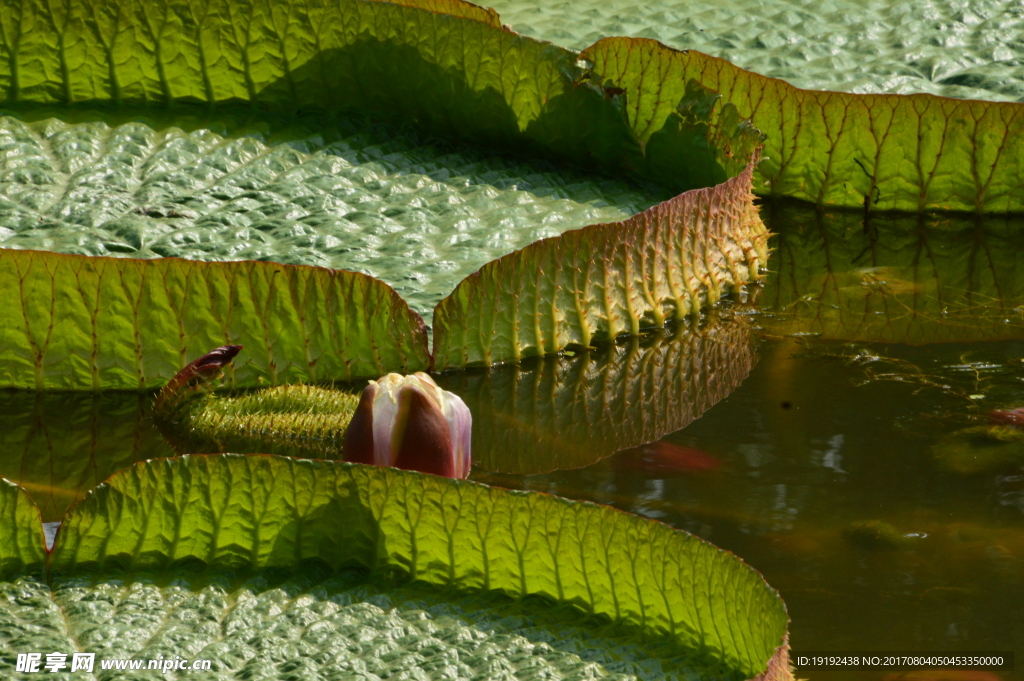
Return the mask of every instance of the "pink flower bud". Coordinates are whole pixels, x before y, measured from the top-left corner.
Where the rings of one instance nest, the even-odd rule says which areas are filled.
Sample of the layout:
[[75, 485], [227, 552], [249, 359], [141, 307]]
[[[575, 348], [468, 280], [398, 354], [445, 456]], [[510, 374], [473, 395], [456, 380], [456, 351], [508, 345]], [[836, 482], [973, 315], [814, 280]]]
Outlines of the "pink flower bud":
[[458, 396], [443, 390], [425, 373], [419, 372], [408, 377], [393, 373], [371, 382], [364, 390], [359, 404], [344, 436], [344, 460], [352, 462], [395, 467], [454, 478], [467, 478], [471, 465], [470, 446], [472, 418], [469, 409]]

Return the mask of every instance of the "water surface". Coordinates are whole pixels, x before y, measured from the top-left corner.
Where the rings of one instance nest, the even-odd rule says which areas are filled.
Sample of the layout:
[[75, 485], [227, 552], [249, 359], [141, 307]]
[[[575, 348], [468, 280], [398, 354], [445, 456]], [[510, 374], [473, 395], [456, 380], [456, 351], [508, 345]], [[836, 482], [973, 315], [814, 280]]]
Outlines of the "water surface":
[[[561, 424], [559, 409], [581, 409], [590, 418], [623, 418], [644, 409], [634, 402], [660, 399], [665, 418], [637, 419], [646, 440], [650, 424], [689, 424], [660, 441], [594, 460], [574, 455], [563, 460], [582, 467], [532, 474], [519, 451], [504, 465], [492, 451], [478, 462], [506, 473], [474, 468], [473, 480], [605, 503], [685, 529], [741, 556], [782, 593], [792, 618], [791, 644], [803, 650], [1008, 650], [1024, 640], [1024, 439], [995, 442], [976, 433], [987, 426], [990, 409], [1024, 406], [1024, 227], [1018, 219], [868, 216], [855, 213], [826, 214], [792, 205], [764, 207], [776, 250], [767, 284], [750, 292], [754, 303], [732, 306], [724, 327], [678, 329], [664, 338], [621, 346], [606, 357], [568, 358], [482, 374], [446, 376], [450, 386], [476, 391], [481, 433], [484, 420], [518, 414], [517, 448], [531, 438], [550, 450], [552, 437], [590, 439]], [[0, 474], [23, 484], [42, 507], [45, 520], [57, 520], [67, 506], [119, 468], [138, 460], [171, 454], [148, 419], [150, 395], [48, 395], [8, 392], [0, 395]], [[797, 676], [815, 679], [882, 679], [887, 672], [804, 671]], [[673, 378], [672, 364], [688, 361], [705, 374], [690, 369]], [[531, 395], [549, 415], [530, 410]]]

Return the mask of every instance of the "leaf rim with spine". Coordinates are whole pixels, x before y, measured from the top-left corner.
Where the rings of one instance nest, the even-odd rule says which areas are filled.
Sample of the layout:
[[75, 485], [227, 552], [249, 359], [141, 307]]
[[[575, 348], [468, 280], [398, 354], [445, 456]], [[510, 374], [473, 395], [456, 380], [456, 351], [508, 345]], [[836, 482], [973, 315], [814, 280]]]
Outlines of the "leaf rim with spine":
[[[100, 99], [155, 102], [240, 100], [297, 103], [322, 102], [323, 95], [348, 97], [354, 89], [324, 80], [324, 50], [361, 20], [366, 27], [382, 24], [385, 16], [417, 17], [389, 35], [390, 40], [421, 46], [422, 30], [442, 31], [450, 44], [490, 44], [500, 57], [487, 69], [462, 67], [463, 73], [476, 70], [474, 89], [492, 88], [511, 110], [496, 116], [466, 116], [453, 109], [433, 117], [422, 102], [405, 103], [394, 112], [454, 130], [476, 130], [483, 138], [528, 140], [577, 162], [642, 172], [644, 147], [677, 103], [685, 82], [692, 77], [718, 92], [768, 134], [767, 162], [761, 169], [757, 191], [829, 205], [859, 207], [867, 200], [876, 210], [1000, 212], [1024, 212], [1019, 190], [1023, 183], [1024, 104], [956, 100], [928, 95], [863, 95], [799, 90], [781, 81], [742, 70], [724, 60], [675, 50], [647, 38], [606, 38], [583, 51], [580, 67], [573, 52], [502, 30], [496, 12], [456, 0], [419, 0], [398, 5], [385, 2], [342, 0], [351, 13], [347, 22], [329, 18], [332, 10], [313, 4], [274, 5], [262, 0], [246, 4], [243, 48], [235, 31], [212, 25], [243, 10], [231, 0], [205, 4], [192, 0], [180, 15], [143, 2], [138, 13], [120, 11], [129, 0], [109, 0], [91, 17], [68, 16], [35, 0], [19, 0], [18, 20], [3, 37], [7, 58], [0, 68], [7, 82], [7, 101], [66, 103]], [[576, 90], [570, 105], [597, 114], [588, 124], [542, 121], [540, 104]], [[534, 100], [504, 78], [516, 70], [531, 71], [538, 79]], [[124, 36], [138, 47], [131, 59], [114, 62], [114, 45]], [[438, 65], [458, 66], [460, 57], [433, 52]], [[628, 116], [630, 132], [617, 131], [617, 110]], [[241, 77], [225, 80], [217, 69], [232, 69]], [[174, 41], [175, 29], [187, 27], [188, 38]], [[374, 108], [393, 109], [395, 101], [378, 100]], [[303, 59], [321, 66], [303, 73]], [[515, 70], [503, 62], [506, 56], [519, 60]], [[68, 66], [89, 63], [89, 74]], [[202, 65], [199, 77], [190, 71], [192, 63]], [[647, 71], [637, 79], [638, 63]], [[308, 85], [320, 79], [311, 96]]]
[[436, 306], [434, 316], [434, 367], [436, 371], [516, 361], [529, 356], [549, 354], [641, 332], [701, 311], [702, 305], [714, 305], [729, 290], [738, 291], [748, 281], [759, 279], [768, 257], [768, 232], [760, 218], [751, 193], [752, 176], [759, 159], [757, 151], [743, 171], [715, 187], [690, 190], [622, 222], [586, 227], [540, 241], [485, 265], [460, 283], [453, 292]]
[[[616, 87], [586, 81], [592, 75], [578, 64], [574, 52], [515, 35], [496, 26], [496, 14], [479, 15], [480, 9], [455, 3], [439, 3], [441, 12], [452, 12], [454, 7], [471, 18], [431, 12], [411, 5], [434, 6], [433, 0], [420, 0], [407, 6], [360, 0], [343, 0], [335, 7], [308, 7], [301, 20], [309, 22], [314, 42], [289, 42], [284, 38], [289, 34], [297, 5], [278, 6], [257, 0], [245, 16], [245, 31], [255, 28], [258, 34], [247, 35], [242, 53], [244, 93], [228, 59], [227, 65], [207, 60], [203, 32], [227, 30], [222, 24], [233, 16], [234, 0], [220, 0], [227, 13], [219, 14], [204, 4], [207, 23], [214, 23], [213, 28], [198, 21], [195, 37], [203, 83], [197, 81], [187, 59], [170, 72], [162, 59], [173, 51], [174, 41], [166, 34], [167, 26], [186, 20], [151, 3], [141, 2], [134, 13], [121, 15], [119, 0], [108, 0], [104, 7], [119, 9], [112, 14], [91, 7], [92, 21], [81, 24], [95, 31], [94, 39], [104, 47], [104, 54], [89, 71], [54, 69], [31, 87], [18, 80], [29, 75], [17, 69], [23, 48], [45, 62], [54, 50], [41, 50], [39, 41], [50, 28], [59, 33], [57, 57], [66, 67], [66, 46], [58, 25], [76, 25], [70, 14], [60, 23], [51, 15], [49, 27], [27, 33], [20, 22], [17, 28], [17, 48], [9, 50], [9, 100], [58, 101], [105, 98], [117, 104], [139, 100], [170, 103], [177, 99], [200, 99], [203, 92], [211, 103], [215, 100], [213, 83], [232, 85], [237, 89], [227, 99], [238, 98], [280, 106], [294, 106], [311, 100], [321, 102], [324, 93], [354, 95], [348, 103], [360, 103], [372, 109], [394, 109], [395, 115], [425, 116], [423, 107], [430, 103], [439, 109], [426, 119], [427, 127], [459, 129], [460, 120], [475, 138], [508, 144], [519, 143], [607, 170], [641, 169], [655, 156], [649, 139], [642, 146], [623, 114]], [[113, 358], [113, 363], [131, 364], [130, 351], [123, 348], [108, 354], [96, 351], [101, 339], [94, 329], [92, 341], [67, 349], [59, 359], [69, 359], [74, 370], [62, 373], [63, 381], [55, 381], [44, 369], [43, 345], [26, 329], [14, 355], [28, 355], [33, 366], [30, 372], [25, 365], [7, 371], [6, 386], [73, 389], [87, 386], [94, 390], [108, 388], [145, 389], [155, 383], [142, 368], [144, 360], [136, 324], [134, 381], [129, 368], [122, 367], [109, 378], [100, 378], [100, 373], [110, 368], [97, 365], [97, 355], [106, 363], [110, 362], [109, 354], [126, 356]], [[378, 375], [388, 370], [414, 371], [423, 367], [417, 348], [406, 354], [401, 346], [397, 355], [411, 355], [387, 362], [370, 350], [372, 370], [347, 366], [349, 358], [343, 359], [344, 367], [318, 374], [314, 367], [317, 360], [307, 351], [304, 366], [290, 356], [283, 361], [290, 368], [303, 366], [279, 377], [276, 358], [269, 351], [265, 365], [253, 371], [254, 376], [228, 377], [235, 387], [268, 382], [272, 384], [296, 380], [341, 379]], [[762, 259], [767, 256], [763, 245], [740, 254], [735, 248], [721, 249], [730, 277], [709, 276], [706, 281], [695, 282], [698, 289], [707, 286], [710, 290], [693, 290], [694, 281], [686, 280], [689, 309], [696, 312], [703, 297], [714, 303], [723, 285], [738, 287], [747, 280], [747, 272], [756, 279], [757, 265], [752, 263], [751, 250], [757, 250]], [[357, 81], [381, 74], [372, 71], [373, 60], [353, 58], [382, 48], [388, 55], [403, 54], [402, 49], [413, 49], [419, 61], [401, 64], [400, 73], [411, 69], [415, 86], [410, 93], [396, 83], [390, 92], [379, 93], [379, 82], [391, 82], [390, 78], [375, 78], [370, 92]], [[144, 35], [153, 41], [157, 69], [150, 73], [141, 64], [147, 49], [141, 49], [134, 60], [116, 64], [111, 47], [120, 36], [130, 34], [130, 38], [145, 44]], [[325, 71], [316, 72], [313, 62], [331, 58], [358, 66], [352, 86], [319, 87]], [[447, 82], [451, 73], [467, 80], [463, 90], [439, 103], [435, 98], [423, 103], [420, 96], [431, 92], [415, 78], [421, 71]], [[730, 160], [731, 149], [727, 143], [718, 158], [707, 158], [707, 170], [697, 173], [695, 180], [685, 173], [687, 184], [716, 177], [750, 151], [747, 141], [740, 145], [740, 158]], [[741, 191], [724, 199], [738, 205], [726, 207], [744, 214], [736, 226], [737, 230], [752, 229], [756, 241], [759, 224], [748, 192]], [[279, 64], [272, 55], [256, 65], [248, 51], [255, 43], [263, 46], [265, 56], [274, 52], [268, 45], [276, 44], [281, 51]], [[245, 336], [232, 338], [228, 332], [202, 343], [207, 347], [228, 343], [253, 344]], [[499, 54], [500, 74], [477, 68], [470, 81], [471, 64], [479, 65]], [[522, 75], [519, 62], [513, 69], [503, 61], [510, 54], [535, 66], [532, 75]], [[523, 356], [517, 342], [509, 350], [483, 361], [502, 361]], [[362, 45], [364, 32], [382, 31], [389, 39]], [[656, 320], [664, 321], [663, 301], [653, 301], [651, 313]], [[683, 314], [683, 291], [672, 290], [677, 315]], [[91, 83], [86, 97], [79, 97], [73, 79]], [[471, 38], [481, 40], [481, 54], [465, 53]], [[668, 132], [666, 144], [672, 145], [692, 132]], [[609, 314], [609, 338], [618, 335], [617, 316]], [[549, 349], [542, 342], [541, 351], [554, 352], [566, 345], [555, 341]], [[160, 32], [155, 34], [152, 12], [160, 15]], [[631, 311], [629, 329], [636, 333], [638, 319]], [[320, 30], [329, 32], [334, 43], [320, 41]], [[747, 135], [747, 128], [735, 126], [729, 134]], [[591, 330], [583, 327], [584, 345], [589, 345]], [[61, 88], [51, 88], [50, 77], [61, 79]], [[39, 307], [23, 304], [23, 309], [45, 310], [46, 300]], [[288, 46], [302, 45], [298, 52], [289, 57]], [[25, 364], [25, 357], [12, 356], [10, 362]], [[58, 11], [49, 5], [37, 9], [53, 14]], [[269, 334], [265, 332], [262, 347], [269, 350]], [[65, 9], [71, 13], [88, 11], [75, 6]], [[179, 351], [179, 367], [186, 356], [183, 346]], [[179, 44], [177, 58], [189, 51]], [[91, 367], [76, 354], [91, 357]], [[666, 165], [660, 161], [653, 166], [660, 172]], [[105, 30], [113, 31], [109, 42], [104, 39]], [[334, 69], [332, 73], [348, 74], [348, 69]], [[441, 366], [451, 366], [451, 360], [445, 356]], [[494, 110], [497, 118], [479, 115]], [[105, 58], [109, 69], [97, 67]], [[746, 260], [745, 266], [737, 266], [737, 258]], [[88, 45], [80, 44], [73, 49], [87, 50]], [[748, 239], [747, 234], [738, 234], [738, 241]], [[211, 70], [222, 69], [215, 79]], [[670, 212], [675, 206], [671, 203], [664, 208]], [[304, 66], [297, 66], [303, 57], [307, 60]], [[303, 77], [299, 69], [309, 66]], [[367, 320], [355, 319], [356, 326]], [[600, 225], [585, 229], [597, 231]], [[97, 328], [93, 314], [92, 327]]]
[[638, 131], [659, 129], [690, 78], [719, 93], [766, 136], [765, 160], [759, 168], [755, 192], [776, 198], [791, 197], [817, 205], [917, 213], [944, 211], [999, 214], [1024, 212], [1024, 103], [948, 99], [930, 94], [884, 95], [802, 90], [782, 81], [741, 69], [728, 61], [693, 51], [679, 51], [647, 38], [604, 38], [582, 51], [581, 58], [627, 91], [631, 123]]
[[218, 345], [241, 344], [249, 348], [245, 359], [228, 372], [228, 385], [239, 387], [373, 377], [397, 369], [413, 372], [431, 366], [423, 321], [391, 287], [367, 275], [321, 268], [249, 261], [212, 263], [171, 258], [140, 260], [56, 254], [49, 252], [0, 249], [0, 287], [14, 293], [14, 304], [0, 305], [0, 324], [4, 341], [0, 346], [0, 382], [6, 387], [40, 390], [150, 390], [161, 386], [192, 358]]
[[[117, 473], [68, 512], [49, 558], [49, 574], [62, 575], [161, 569], [198, 562], [211, 569], [286, 567], [316, 558], [335, 568], [356, 564], [381, 574], [464, 591], [492, 591], [518, 598], [534, 593], [600, 615], [650, 636], [673, 639], [682, 651], [706, 651], [748, 678], [785, 678], [789, 673], [785, 630], [789, 621], [783, 602], [758, 573], [731, 554], [680, 530], [609, 507], [386, 468], [273, 456], [224, 454], [177, 457], [141, 462]], [[346, 511], [347, 523], [336, 523], [337, 514]]]

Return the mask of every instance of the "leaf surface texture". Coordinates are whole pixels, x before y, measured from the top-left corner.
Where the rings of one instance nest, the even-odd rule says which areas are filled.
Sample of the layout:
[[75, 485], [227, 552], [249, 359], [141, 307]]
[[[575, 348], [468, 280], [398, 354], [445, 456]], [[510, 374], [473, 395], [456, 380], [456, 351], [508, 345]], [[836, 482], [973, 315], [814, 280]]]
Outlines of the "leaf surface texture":
[[155, 460], [121, 472], [71, 511], [60, 531], [50, 566], [54, 576], [87, 569], [156, 569], [197, 561], [215, 569], [285, 567], [316, 558], [331, 567], [354, 566], [459, 591], [497, 591], [517, 598], [533, 594], [582, 607], [583, 611], [665, 640], [680, 651], [705, 650], [748, 679], [763, 671], [783, 639], [787, 618], [778, 598], [755, 572], [730, 555], [688, 534], [605, 507], [383, 468], [266, 456], [217, 455]]

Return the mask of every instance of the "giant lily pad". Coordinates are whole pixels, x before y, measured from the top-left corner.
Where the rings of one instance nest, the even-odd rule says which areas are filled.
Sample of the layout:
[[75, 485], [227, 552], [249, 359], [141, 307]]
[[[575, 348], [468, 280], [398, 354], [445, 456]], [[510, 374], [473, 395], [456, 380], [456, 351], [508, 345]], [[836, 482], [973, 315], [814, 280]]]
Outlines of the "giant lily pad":
[[825, 205], [919, 212], [942, 210], [997, 213], [1024, 212], [1024, 198], [1019, 190], [1024, 182], [1020, 160], [1024, 154], [1024, 104], [949, 99], [930, 95], [864, 95], [800, 90], [782, 81], [745, 71], [726, 61], [695, 52], [676, 51], [653, 40], [638, 38], [608, 38], [584, 50], [580, 56], [592, 63], [594, 69], [626, 91], [631, 126], [638, 130], [660, 131], [691, 78], [716, 92], [766, 134], [765, 153], [755, 190], [776, 197], [790, 197]]
[[[637, 39], [605, 40], [577, 54], [503, 30], [495, 13], [455, 2], [395, 4], [352, 0], [329, 6], [226, 0], [172, 10], [157, 1], [128, 6], [117, 0], [86, 8], [17, 1], [5, 33], [7, 103], [15, 107], [93, 102], [121, 105], [205, 103], [209, 105], [242, 100], [276, 111], [313, 106], [357, 106], [415, 122], [425, 129], [486, 144], [523, 149], [609, 172], [650, 176], [677, 188], [715, 185], [745, 163], [758, 137], [741, 118], [748, 114], [767, 129], [769, 161], [761, 174], [771, 179], [771, 192], [826, 203], [912, 210], [939, 208], [996, 211], [1016, 210], [1019, 106], [927, 98], [887, 98], [805, 93], [700, 55], [677, 53], [654, 42]], [[485, 321], [484, 337], [451, 341], [450, 333], [439, 346], [440, 367], [503, 361], [631, 331], [717, 298], [722, 288], [742, 286], [759, 263], [760, 225], [744, 190], [728, 192], [706, 210], [709, 216], [732, 215], [721, 262], [712, 262], [708, 270], [728, 271], [730, 277], [702, 276], [702, 243], [678, 254], [696, 276], [662, 277], [660, 267], [633, 283], [629, 270], [639, 268], [637, 253], [625, 257], [621, 274], [614, 259], [618, 236], [597, 228], [563, 241], [611, 249], [597, 267], [613, 280], [600, 301], [585, 281], [576, 289], [541, 275], [533, 292], [526, 274], [503, 273], [499, 283], [464, 285], [458, 295], [478, 299], [484, 310], [447, 310]], [[18, 353], [32, 357], [33, 367], [19, 367], [9, 385], [48, 386], [37, 338], [18, 341]], [[63, 387], [145, 386], [145, 373], [137, 370], [134, 379], [100, 377], [105, 367], [76, 369]], [[665, 203], [635, 223], [651, 222], [629, 238], [656, 243], [675, 208], [691, 223], [700, 213]], [[574, 325], [557, 299], [543, 315], [538, 307], [553, 283], [552, 297], [570, 296], [581, 323]], [[713, 115], [708, 85], [724, 94], [723, 107]], [[515, 301], [521, 295], [536, 308], [523, 319]], [[911, 142], [918, 144], [913, 164], [900, 161]], [[265, 370], [271, 381], [286, 380], [269, 360]], [[513, 293], [512, 298], [490, 299], [504, 285]], [[669, 293], [652, 289], [652, 281], [668, 281]], [[20, 192], [31, 178], [25, 174], [14, 183]], [[71, 165], [94, 161], [86, 152]], [[489, 314], [507, 317], [495, 326]]]
[[[0, 596], [20, 645], [94, 652], [104, 657], [154, 658], [173, 645], [193, 658], [213, 660], [216, 674], [237, 673], [259, 663], [269, 678], [284, 678], [301, 664], [310, 672], [435, 668], [431, 652], [442, 654], [459, 678], [506, 669], [500, 678], [523, 678], [532, 671], [520, 668], [525, 650], [555, 679], [587, 668], [599, 675], [607, 666], [653, 678], [786, 678], [786, 613], [781, 601], [756, 573], [734, 557], [687, 533], [601, 506], [388, 469], [268, 456], [217, 455], [157, 460], [137, 465], [114, 476], [67, 514], [48, 560], [49, 587], [25, 570], [9, 572]], [[39, 522], [25, 513], [27, 496], [7, 483], [0, 490], [5, 536], [37, 537], [37, 543], [3, 541], [0, 548], [5, 564], [38, 568], [43, 555]], [[534, 639], [540, 628], [557, 650], [561, 633], [570, 647], [588, 632], [595, 635], [569, 658]], [[530, 622], [542, 602], [549, 615]], [[379, 648], [390, 631], [398, 644]], [[459, 639], [476, 643], [453, 654]], [[282, 636], [307, 652], [281, 646]], [[204, 611], [200, 626], [189, 616]], [[32, 611], [34, 626], [20, 619]]]
[[701, 310], [702, 304], [717, 302], [724, 292], [741, 289], [741, 282], [759, 278], [759, 267], [767, 261], [767, 233], [751, 201], [750, 186], [756, 158], [737, 176], [711, 189], [691, 190], [621, 223], [594, 226], [547, 239], [488, 264], [463, 282], [435, 310], [434, 360], [436, 369], [490, 364], [554, 352], [570, 347], [590, 347], [592, 342], [633, 334]]
[[993, 0], [963, 3], [945, 0], [924, 4], [890, 0], [834, 0], [826, 6], [812, 0], [728, 0], [696, 6], [671, 0], [639, 4], [624, 0], [580, 0], [554, 3], [543, 0], [493, 0], [489, 3], [513, 29], [522, 34], [581, 50], [605, 37], [623, 36], [652, 38], [678, 50], [697, 50], [762, 75], [784, 80], [801, 89], [882, 94], [927, 93], [949, 97], [998, 101], [1020, 101], [1024, 93], [1024, 76], [1018, 67], [1024, 48], [1018, 38], [1024, 31], [1024, 19], [1015, 0]]
[[[803, 91], [701, 54], [679, 52], [647, 38], [605, 39], [584, 50], [579, 64], [573, 52], [501, 29], [497, 15], [455, 2], [419, 2], [408, 5], [352, 0], [326, 5], [237, 0], [191, 5], [176, 13], [160, 2], [146, 2], [129, 12], [120, 0], [106, 0], [101, 7], [70, 5], [59, 9], [33, 0], [17, 0], [10, 9], [16, 20], [5, 33], [7, 101], [62, 103], [100, 99], [117, 103], [246, 100], [268, 106], [359, 105], [417, 121], [433, 130], [497, 144], [514, 144], [609, 170], [644, 173], [656, 169], [658, 179], [686, 189], [688, 158], [650, 165], [659, 145], [651, 142], [664, 132], [670, 141], [672, 113], [691, 77], [717, 92], [769, 135], [759, 190], [823, 204], [858, 206], [867, 198], [881, 209], [920, 210], [943, 209], [997, 212], [1019, 210], [1020, 157], [1021, 104], [959, 101], [929, 96], [860, 95]], [[118, 59], [116, 47], [134, 46], [133, 59]]]
[[[709, 188], [737, 174], [726, 190], [680, 199], [633, 221], [628, 240], [641, 238], [667, 254], [632, 254], [618, 273], [616, 229], [597, 226], [583, 229], [586, 241], [606, 244], [608, 261], [598, 264], [612, 283], [604, 298], [636, 297], [630, 271], [656, 262], [648, 278], [676, 268], [682, 275], [667, 294], [644, 280], [652, 310], [630, 308], [628, 325], [615, 309], [580, 332], [584, 340], [638, 331], [640, 321], [664, 322], [668, 305], [678, 317], [757, 276], [765, 254], [764, 231], [746, 188], [761, 136], [728, 104], [715, 109], [717, 94], [692, 81], [656, 135], [636, 130], [622, 110], [621, 91], [578, 62], [574, 53], [504, 31], [493, 13], [455, 3], [422, 2], [403, 5], [355, 0], [319, 7], [227, 0], [177, 13], [158, 3], [142, 3], [129, 12], [116, 0], [98, 8], [37, 6], [24, 0], [8, 54], [8, 105], [30, 114], [32, 105], [71, 104], [83, 100], [117, 107], [204, 101], [210, 106], [244, 100], [278, 113], [301, 107], [357, 107], [416, 122], [422, 129], [501, 147], [512, 147], [614, 173], [654, 176], [673, 188]], [[177, 221], [202, 215], [252, 234], [252, 228], [290, 231], [289, 225], [273, 223], [328, 199], [302, 189], [303, 183], [328, 184], [343, 165], [324, 158], [308, 159], [292, 148], [269, 152], [256, 143], [229, 144], [207, 133], [158, 132], [136, 124], [111, 131], [98, 124], [78, 131], [47, 123], [44, 131], [10, 122], [8, 136], [17, 158], [5, 174], [8, 201], [3, 207], [24, 246], [36, 239], [82, 251], [86, 243], [74, 239], [74, 224], [103, 232], [102, 238], [88, 236], [90, 247], [167, 255], [167, 244], [149, 243], [141, 216]], [[195, 337], [251, 346], [249, 334], [268, 356], [252, 373], [234, 377], [235, 385], [346, 378], [420, 367], [415, 328], [368, 293], [349, 295], [347, 310], [309, 312], [300, 300], [283, 330], [272, 329], [277, 312], [261, 306], [260, 295], [242, 289], [228, 308], [196, 313]], [[40, 389], [58, 386], [47, 374], [68, 355], [95, 358], [61, 373], [59, 388], [148, 388], [165, 359], [131, 328], [105, 329], [100, 319], [88, 319], [112, 348], [100, 347], [96, 332], [73, 339], [58, 329], [55, 339], [69, 346], [60, 356], [47, 358], [49, 339], [36, 339], [32, 309], [12, 343], [16, 356], [7, 385]], [[342, 350], [338, 366], [316, 366], [327, 344], [298, 325], [327, 316], [342, 329], [336, 336], [358, 347]], [[514, 343], [460, 361], [444, 356], [441, 366], [506, 361], [539, 350]], [[251, 247], [219, 249], [198, 243], [200, 252], [213, 259], [256, 257]], [[400, 346], [378, 354], [380, 328], [391, 326]], [[114, 44], [138, 44], [140, 61], [118, 61]], [[38, 270], [23, 278], [29, 288], [46, 287], [49, 274]], [[269, 280], [280, 268], [248, 264], [252, 277]], [[579, 290], [558, 287], [578, 299], [594, 295], [585, 281]], [[540, 352], [561, 349], [565, 342], [560, 338], [539, 345]], [[150, 265], [108, 265], [115, 270], [151, 271]], [[178, 232], [178, 247], [202, 236]], [[227, 328], [243, 315], [253, 329]], [[63, 242], [46, 235], [44, 227], [67, 233]], [[336, 249], [340, 245], [316, 234], [311, 240]], [[68, 26], [86, 27], [69, 43]], [[174, 324], [160, 323], [154, 332], [172, 333]], [[42, 49], [49, 31], [58, 50]], [[274, 343], [287, 345], [279, 359], [270, 348]], [[388, 227], [366, 214], [378, 233]], [[375, 286], [346, 274], [337, 279]], [[548, 326], [546, 318], [535, 314], [532, 324]], [[134, 376], [123, 364], [134, 354]], [[188, 224], [163, 224], [172, 233]], [[186, 345], [168, 341], [182, 356]], [[134, 314], [151, 313], [144, 301]], [[86, 66], [68, 71], [69, 60]]]
[[[625, 119], [616, 88], [580, 65], [574, 52], [503, 30], [495, 14], [461, 2], [417, 2], [406, 5], [355, 0], [324, 4], [238, 0], [189, 5], [174, 13], [162, 2], [140, 2], [129, 11], [125, 0], [106, 0], [102, 6], [56, 8], [33, 0], [18, 0], [12, 8], [21, 19], [10, 27], [7, 60], [0, 67], [0, 78], [7, 79], [7, 103], [66, 104], [83, 101], [107, 101], [116, 104], [249, 101], [271, 109], [353, 106], [381, 111], [403, 120], [414, 120], [433, 132], [535, 151], [614, 172], [642, 172], [651, 151]], [[692, 166], [708, 159], [676, 157], [669, 163], [679, 172], [665, 176], [665, 164], [656, 165], [660, 180], [683, 189], [717, 184], [714, 158], [704, 173], [690, 173]], [[131, 60], [118, 59], [113, 45], [137, 47]], [[674, 144], [694, 132], [685, 128], [665, 141]]]
[[203, 261], [256, 260], [356, 271], [378, 278], [392, 286], [429, 325], [433, 307], [463, 279], [485, 263], [543, 238], [598, 222], [617, 222], [669, 196], [665, 193], [529, 160], [427, 138], [407, 126], [397, 128], [357, 112], [282, 114], [255, 112], [249, 107], [222, 106], [213, 111], [120, 109], [35, 109], [0, 119], [0, 135], [7, 152], [0, 160], [0, 192], [10, 200], [0, 203], [0, 247], [85, 255], [138, 258], [177, 257]]

